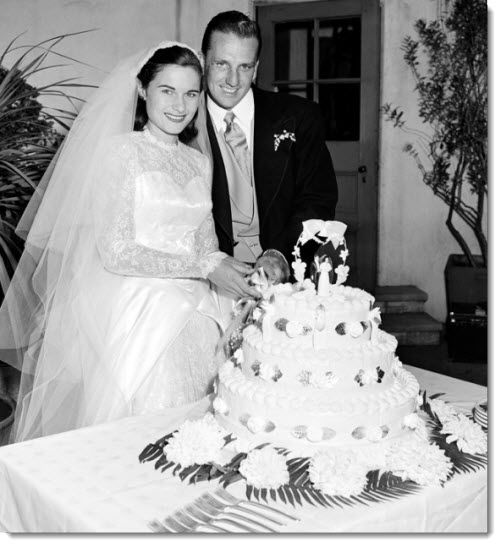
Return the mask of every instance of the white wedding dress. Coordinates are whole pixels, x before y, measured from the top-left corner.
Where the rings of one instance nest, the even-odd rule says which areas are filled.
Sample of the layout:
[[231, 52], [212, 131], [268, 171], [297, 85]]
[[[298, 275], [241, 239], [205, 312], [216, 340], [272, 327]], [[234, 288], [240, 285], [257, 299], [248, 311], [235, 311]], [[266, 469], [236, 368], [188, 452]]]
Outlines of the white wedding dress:
[[[215, 349], [224, 325], [218, 300], [205, 278], [226, 255], [219, 252], [211, 211], [211, 178], [208, 158], [181, 143], [168, 144], [156, 138], [146, 129], [142, 132], [133, 132], [113, 139], [95, 191], [104, 191], [108, 199], [96, 199], [95, 216], [97, 228], [97, 246], [106, 279], [101, 285], [82, 295], [87, 305], [97, 304], [100, 308], [93, 312], [101, 318], [102, 354], [106, 355], [103, 364], [107, 365], [126, 401], [132, 414], [148, 412], [197, 400], [210, 392], [217, 372]], [[108, 307], [109, 293], [115, 293], [113, 308]], [[85, 332], [92, 337], [94, 325]]]
[[230, 299], [222, 300], [210, 286], [207, 276], [227, 255], [219, 251], [211, 210], [211, 175], [208, 158], [181, 143], [169, 145], [155, 138], [148, 130], [113, 136], [105, 149], [94, 178], [86, 224], [80, 224], [72, 237], [75, 249], [66, 248], [65, 253], [71, 260], [54, 293], [40, 315], [44, 317], [43, 332], [39, 339], [34, 333], [24, 360], [33, 362], [33, 374], [26, 374], [19, 403], [15, 439], [19, 441], [193, 402], [210, 393], [217, 370], [215, 348], [229, 317]]

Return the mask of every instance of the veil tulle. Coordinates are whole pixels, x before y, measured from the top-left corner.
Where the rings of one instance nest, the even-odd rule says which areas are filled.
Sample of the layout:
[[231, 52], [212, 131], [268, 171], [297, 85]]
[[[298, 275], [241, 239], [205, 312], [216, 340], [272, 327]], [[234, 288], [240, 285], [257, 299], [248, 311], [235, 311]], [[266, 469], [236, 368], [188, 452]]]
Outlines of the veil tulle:
[[[102, 312], [99, 301], [83, 310], [89, 315], [82, 317], [81, 304], [75, 312], [78, 290], [74, 288], [83, 280], [92, 288], [93, 283], [106, 282], [100, 277], [93, 222], [92, 201], [104, 201], [100, 187], [94, 183], [109, 139], [113, 136], [131, 131], [133, 127], [137, 97], [137, 73], [156, 50], [177, 45], [195, 51], [185, 44], [166, 40], [152, 48], [125, 59], [113, 70], [84, 106], [39, 185], [18, 225], [17, 233], [25, 239], [25, 248], [0, 309], [0, 359], [21, 370], [21, 381], [15, 420], [11, 439], [17, 441], [99, 422], [103, 415], [119, 415], [126, 400], [120, 398], [120, 391], [113, 395], [103, 395], [103, 390], [85, 391], [82, 380], [92, 375], [109, 388], [112, 382], [106, 367], [97, 365], [91, 355], [99, 353], [99, 331], [91, 338], [80, 335], [80, 321]], [[110, 286], [108, 305], [113, 305], [113, 292]]]

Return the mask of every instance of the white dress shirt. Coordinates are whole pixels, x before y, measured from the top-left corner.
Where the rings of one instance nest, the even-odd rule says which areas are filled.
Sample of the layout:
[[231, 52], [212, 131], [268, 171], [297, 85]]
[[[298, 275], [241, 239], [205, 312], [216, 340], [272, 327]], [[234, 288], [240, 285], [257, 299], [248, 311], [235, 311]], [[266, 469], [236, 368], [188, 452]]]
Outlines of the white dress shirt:
[[[255, 108], [252, 88], [247, 93], [237, 105], [230, 110], [236, 115], [233, 122], [237, 123], [244, 133], [247, 141], [248, 148], [253, 158], [253, 123]], [[226, 122], [223, 120], [228, 110], [218, 106], [207, 94], [207, 108], [216, 131], [224, 133], [226, 129]]]

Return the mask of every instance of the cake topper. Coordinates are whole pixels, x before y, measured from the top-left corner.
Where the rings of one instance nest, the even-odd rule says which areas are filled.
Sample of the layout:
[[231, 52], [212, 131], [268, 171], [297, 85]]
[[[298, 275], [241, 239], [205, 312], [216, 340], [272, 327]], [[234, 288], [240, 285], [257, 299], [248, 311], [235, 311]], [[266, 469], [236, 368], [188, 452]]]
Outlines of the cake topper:
[[[336, 251], [340, 246], [343, 246], [339, 254], [342, 261], [334, 270], [336, 274], [335, 285], [339, 285], [345, 282], [348, 276], [349, 268], [345, 263], [349, 253], [346, 244], [344, 234], [347, 228], [345, 223], [338, 221], [325, 221], [317, 219], [312, 219], [303, 222], [303, 230], [295, 245], [292, 253], [294, 260], [292, 267], [297, 282], [301, 285], [305, 282], [306, 263], [302, 262], [300, 248], [306, 243], [312, 240], [320, 244], [320, 248], [330, 243]], [[328, 295], [330, 287], [330, 273], [333, 268], [333, 264], [330, 258], [326, 255], [318, 255], [318, 251], [314, 258], [313, 266], [315, 270], [315, 278], [318, 291], [318, 295]]]

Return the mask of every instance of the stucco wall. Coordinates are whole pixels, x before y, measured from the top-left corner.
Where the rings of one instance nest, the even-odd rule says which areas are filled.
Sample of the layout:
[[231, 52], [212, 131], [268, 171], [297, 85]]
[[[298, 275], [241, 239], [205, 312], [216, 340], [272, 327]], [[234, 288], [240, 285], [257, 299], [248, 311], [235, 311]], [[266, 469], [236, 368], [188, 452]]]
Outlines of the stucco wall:
[[[249, 0], [48, 0], [2, 0], [0, 22], [0, 51], [18, 34], [25, 32], [18, 42], [23, 45], [32, 44], [57, 35], [91, 29], [96, 31], [66, 39], [57, 46], [57, 51], [92, 66], [86, 66], [69, 61], [70, 66], [56, 69], [40, 75], [39, 81], [48, 78], [53, 81], [61, 78], [76, 77], [86, 84], [99, 84], [108, 72], [120, 59], [161, 41], [170, 39], [184, 41], [196, 48], [200, 48], [203, 29], [210, 18], [218, 12], [228, 9], [237, 9], [249, 13], [253, 7]], [[88, 96], [91, 90], [79, 88], [74, 94], [83, 98]]]
[[[379, 248], [378, 285], [397, 285], [414, 284], [428, 293], [427, 312], [437, 319], [444, 320], [446, 316], [446, 305], [444, 281], [444, 269], [449, 253], [462, 253], [445, 224], [447, 208], [422, 181], [414, 160], [401, 150], [405, 143], [416, 141], [412, 136], [394, 128], [389, 122], [381, 120], [380, 125], [379, 222]], [[415, 37], [413, 23], [420, 17], [430, 20], [436, 17], [439, 2], [435, 0], [383, 0], [382, 10], [381, 104], [388, 102], [402, 107], [409, 126], [420, 130], [429, 131], [419, 122], [414, 80], [404, 61], [401, 46], [404, 36], [409, 34]], [[458, 217], [455, 224], [466, 236], [466, 240], [471, 243], [474, 252], [479, 254], [479, 248], [469, 228]]]

